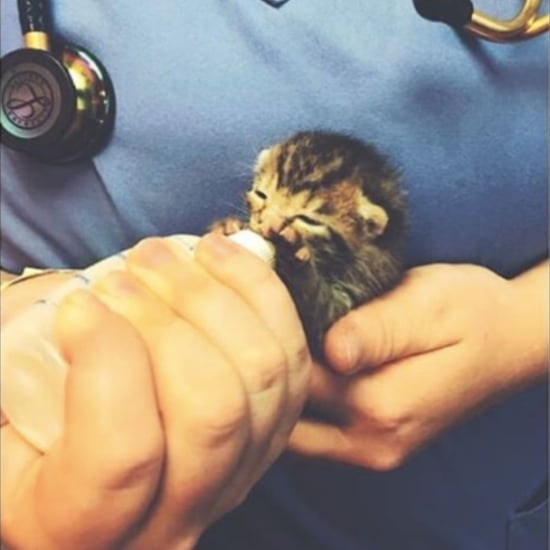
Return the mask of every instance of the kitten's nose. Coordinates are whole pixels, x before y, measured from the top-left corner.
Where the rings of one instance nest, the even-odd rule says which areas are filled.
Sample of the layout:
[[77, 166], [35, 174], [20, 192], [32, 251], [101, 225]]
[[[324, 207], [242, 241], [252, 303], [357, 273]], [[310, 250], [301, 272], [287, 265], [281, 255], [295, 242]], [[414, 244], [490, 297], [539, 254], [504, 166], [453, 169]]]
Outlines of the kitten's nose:
[[284, 217], [272, 212], [266, 213], [262, 217], [260, 228], [261, 233], [265, 237], [272, 237], [272, 236], [280, 233], [286, 226], [288, 222]]

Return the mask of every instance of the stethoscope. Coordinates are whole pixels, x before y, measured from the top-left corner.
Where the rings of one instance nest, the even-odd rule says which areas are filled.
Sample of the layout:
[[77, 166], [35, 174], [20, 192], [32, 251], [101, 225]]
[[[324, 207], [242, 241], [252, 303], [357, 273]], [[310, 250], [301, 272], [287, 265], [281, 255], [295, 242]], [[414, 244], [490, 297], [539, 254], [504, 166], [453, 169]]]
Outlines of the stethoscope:
[[423, 17], [432, 21], [443, 22], [456, 29], [462, 28], [479, 38], [495, 42], [506, 43], [531, 39], [549, 30], [550, 15], [537, 15], [542, 0], [525, 0], [521, 9], [514, 18], [507, 20], [495, 18], [475, 9], [470, 0], [412, 0], [418, 13]]
[[[113, 129], [115, 112], [115, 93], [107, 72], [97, 58], [83, 48], [52, 39], [47, 0], [18, 0], [19, 16], [25, 47], [10, 53], [3, 58], [0, 88], [1, 100], [0, 122], [2, 143], [11, 148], [26, 153], [40, 161], [52, 164], [61, 164], [92, 157], [108, 142]], [[546, 15], [538, 15], [541, 0], [526, 0], [515, 18], [508, 20], [501, 20], [475, 10], [470, 0], [412, 0], [417, 12], [426, 19], [445, 23], [456, 29], [463, 28], [477, 37], [496, 42], [515, 42], [535, 37], [548, 30], [550, 17]]]

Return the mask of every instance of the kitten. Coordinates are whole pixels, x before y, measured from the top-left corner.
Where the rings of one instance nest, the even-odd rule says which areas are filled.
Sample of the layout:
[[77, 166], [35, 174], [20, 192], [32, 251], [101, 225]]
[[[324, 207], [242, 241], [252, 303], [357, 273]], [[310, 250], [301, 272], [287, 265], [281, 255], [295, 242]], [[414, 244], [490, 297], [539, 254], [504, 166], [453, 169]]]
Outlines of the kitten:
[[248, 222], [229, 217], [214, 224], [210, 229], [230, 234], [246, 226], [273, 242], [276, 250], [276, 271], [287, 286], [296, 304], [313, 356], [322, 359], [324, 335], [332, 323], [355, 307], [368, 301], [388, 290], [398, 282], [402, 273], [400, 255], [405, 223], [405, 205], [396, 170], [372, 146], [352, 137], [323, 131], [305, 131], [298, 134], [261, 152], [257, 159], [252, 186], [245, 196], [250, 215]]

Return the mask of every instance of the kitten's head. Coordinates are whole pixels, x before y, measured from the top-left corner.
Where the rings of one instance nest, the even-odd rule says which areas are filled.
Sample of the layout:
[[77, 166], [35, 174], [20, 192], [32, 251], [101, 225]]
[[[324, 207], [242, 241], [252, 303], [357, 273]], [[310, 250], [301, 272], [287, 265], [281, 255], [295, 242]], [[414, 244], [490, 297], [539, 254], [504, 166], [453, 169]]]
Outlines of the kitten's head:
[[370, 146], [356, 139], [339, 134], [313, 131], [300, 133], [261, 152], [257, 159], [252, 187], [246, 197], [250, 212], [250, 227], [265, 237], [272, 238], [289, 226], [297, 233], [304, 242], [336, 239], [343, 240], [352, 250], [366, 241], [384, 240], [402, 226], [404, 207], [395, 172], [385, 159]]

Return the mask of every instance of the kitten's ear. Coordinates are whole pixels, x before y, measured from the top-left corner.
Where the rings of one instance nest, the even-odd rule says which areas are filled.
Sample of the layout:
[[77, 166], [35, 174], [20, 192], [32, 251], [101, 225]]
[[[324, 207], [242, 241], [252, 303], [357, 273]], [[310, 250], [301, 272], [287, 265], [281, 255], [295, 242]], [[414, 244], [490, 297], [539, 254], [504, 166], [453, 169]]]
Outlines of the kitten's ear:
[[255, 169], [258, 170], [265, 164], [271, 152], [271, 148], [267, 148], [260, 151], [256, 158]]
[[387, 213], [384, 208], [371, 202], [366, 197], [361, 197], [359, 202], [358, 211], [360, 215], [366, 222], [372, 234], [377, 237], [383, 233], [387, 225], [389, 218]]

